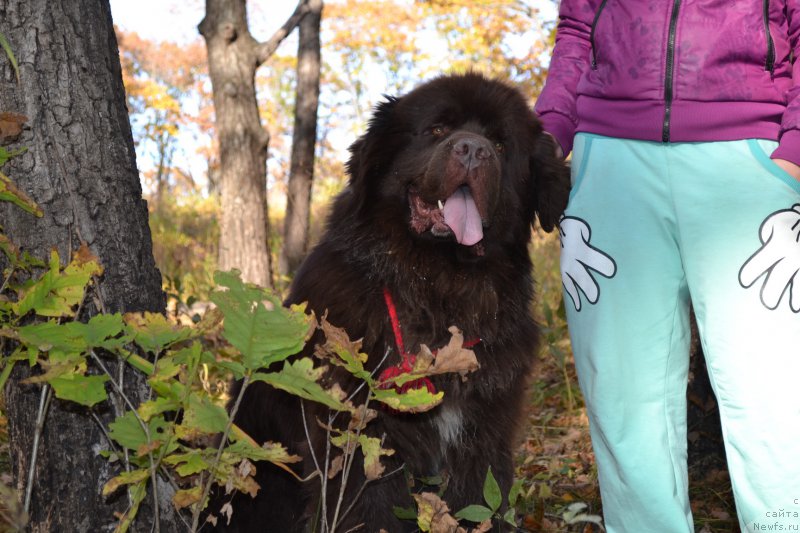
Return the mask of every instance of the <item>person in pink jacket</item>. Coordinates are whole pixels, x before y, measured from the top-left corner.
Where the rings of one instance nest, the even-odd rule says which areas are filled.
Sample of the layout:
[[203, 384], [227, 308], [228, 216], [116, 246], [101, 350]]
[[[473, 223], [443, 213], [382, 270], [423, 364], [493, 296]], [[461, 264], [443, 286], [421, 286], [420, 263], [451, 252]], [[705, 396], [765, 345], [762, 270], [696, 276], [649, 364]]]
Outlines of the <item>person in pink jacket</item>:
[[562, 249], [561, 272], [576, 365], [589, 416], [607, 532], [678, 533], [695, 531], [688, 499], [686, 401], [690, 333], [689, 308], [694, 307], [711, 381], [717, 396], [738, 516], [743, 531], [800, 531], [800, 58], [800, 0], [561, 0], [556, 42], [547, 82], [535, 108], [546, 129], [572, 159], [573, 191], [560, 227]]

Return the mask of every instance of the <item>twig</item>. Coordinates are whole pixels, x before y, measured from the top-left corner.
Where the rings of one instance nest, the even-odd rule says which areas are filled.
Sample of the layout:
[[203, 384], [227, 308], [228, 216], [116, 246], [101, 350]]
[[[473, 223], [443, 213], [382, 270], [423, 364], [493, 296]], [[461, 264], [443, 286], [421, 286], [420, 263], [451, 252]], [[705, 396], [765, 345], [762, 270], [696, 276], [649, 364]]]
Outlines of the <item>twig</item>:
[[2, 285], [0, 287], [0, 293], [4, 292], [6, 289], [10, 280], [12, 277], [16, 268], [12, 266], [12, 268], [8, 275], [3, 281]]
[[[322, 473], [321, 491], [322, 509], [322, 533], [330, 533], [327, 515], [327, 489], [329, 465], [331, 450], [331, 445], [330, 438], [331, 440], [330, 423], [326, 428], [326, 442], [325, 465], [324, 470]], [[331, 420], [329, 417], [329, 423]]]
[[[372, 480], [366, 480], [359, 489], [355, 496], [353, 500], [345, 511], [344, 511], [341, 518], [343, 521], [346, 517], [354, 507], [356, 502], [363, 492], [366, 487]], [[381, 477], [382, 480], [390, 477], [396, 474], [401, 471], [405, 468], [405, 462], [397, 468], [384, 476]], [[355, 528], [361, 527], [360, 525]], [[353, 532], [353, 529], [349, 530]]]
[[[226, 445], [231, 429], [233, 425], [233, 421], [237, 413], [245, 392], [250, 382], [250, 375], [249, 373], [244, 376], [241, 389], [231, 410], [227, 424], [220, 442], [214, 462], [211, 466], [211, 472], [217, 468], [221, 459], [221, 456]], [[198, 528], [202, 502], [204, 502], [208, 496], [214, 479], [214, 475], [209, 475], [208, 479], [206, 480], [202, 495], [193, 514], [191, 530], [194, 533]]]
[[323, 473], [320, 468], [313, 444], [311, 440], [310, 435], [308, 428], [303, 398], [300, 401], [303, 424], [305, 434], [309, 447], [310, 453], [316, 469], [321, 475], [327, 475], [327, 473]]
[[[123, 447], [118, 447], [107, 432], [103, 423], [99, 418], [94, 411], [90, 411], [90, 414], [95, 421], [111, 447], [116, 451], [120, 452], [123, 458], [124, 468], [126, 472], [130, 472], [130, 464], [128, 450]], [[126, 491], [128, 496], [129, 506], [133, 506], [133, 503], [130, 492]]]
[[28, 480], [26, 488], [24, 504], [24, 513], [29, 514], [30, 507], [32, 496], [35, 472], [40, 439], [42, 434], [52, 393], [50, 386], [45, 383], [42, 388], [40, 395], [40, 401], [31, 454], [31, 457], [28, 474]]
[[[93, 350], [90, 350], [89, 354], [105, 373], [116, 390], [125, 403], [127, 404], [142, 428], [148, 445], [152, 442], [149, 428], [138, 413], [135, 407], [126, 395], [109, 370], [103, 363]], [[160, 510], [158, 497], [157, 476], [157, 466], [153, 459], [152, 452], [148, 451], [148, 457], [150, 465], [150, 472], [153, 495], [154, 510], [153, 508], [155, 531], [160, 533]]]
[[339, 491], [334, 512], [330, 533], [335, 533], [336, 528], [338, 525], [338, 516], [342, 501], [343, 501], [348, 477], [355, 455], [355, 449], [350, 452], [351, 434], [348, 432], [344, 450], [342, 474]]
[[[374, 378], [377, 373], [380, 369], [383, 364], [386, 360], [391, 352], [391, 348], [387, 348], [383, 356], [376, 366], [370, 374], [370, 378]], [[363, 387], [367, 385], [367, 380], [362, 380], [361, 382], [355, 389], [347, 398], [346, 401], [352, 401], [353, 399]], [[340, 413], [341, 412], [335, 412], [331, 420], [331, 424], [333, 423]]]
[[[372, 379], [381, 367], [388, 357], [392, 350], [390, 347], [387, 347], [383, 356], [376, 366], [370, 374], [370, 376]], [[367, 380], [363, 380], [350, 395], [347, 399], [348, 401], [352, 400], [363, 387], [367, 385]]]
[[[351, 452], [346, 451], [350, 448], [350, 434], [345, 445], [345, 452], [343, 456], [343, 460], [342, 477], [332, 524], [330, 527], [330, 533], [335, 533], [336, 528], [339, 520], [338, 516], [344, 499], [347, 482], [353, 463], [355, 456], [355, 451]], [[382, 358], [370, 374], [371, 379], [375, 376], [392, 351], [388, 346]], [[352, 400], [367, 384], [367, 380], [363, 380], [348, 397], [348, 401]], [[327, 463], [330, 453], [330, 431], [328, 430], [327, 438], [328, 442], [328, 450], [326, 456], [326, 474], [327, 472]], [[335, 412], [329, 418], [329, 422], [328, 427], [331, 427], [338, 416], [340, 412]], [[326, 511], [327, 490], [325, 486], [323, 489], [323, 510]], [[364, 405], [365, 414], [368, 408], [369, 402], [369, 394]], [[361, 436], [361, 428], [358, 428], [356, 434], [356, 440]], [[327, 526], [327, 513], [324, 511], [325, 523]], [[351, 509], [355, 501], [350, 504]]]

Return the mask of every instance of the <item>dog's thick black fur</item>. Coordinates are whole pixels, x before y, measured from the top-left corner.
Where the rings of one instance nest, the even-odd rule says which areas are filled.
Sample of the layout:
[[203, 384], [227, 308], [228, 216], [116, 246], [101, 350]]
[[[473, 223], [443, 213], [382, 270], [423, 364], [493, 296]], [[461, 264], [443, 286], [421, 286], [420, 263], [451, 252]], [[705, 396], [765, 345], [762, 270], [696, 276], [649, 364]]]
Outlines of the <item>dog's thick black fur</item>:
[[[506, 495], [513, 480], [512, 450], [526, 399], [527, 377], [537, 350], [539, 334], [531, 315], [534, 290], [528, 246], [535, 216], [546, 231], [553, 229], [568, 200], [568, 168], [556, 157], [554, 145], [517, 89], [477, 74], [438, 77], [402, 97], [388, 98], [377, 106], [366, 133], [352, 145], [348, 167], [351, 182], [335, 200], [324, 236], [296, 274], [287, 303], [308, 301], [311, 309], [362, 342], [372, 370], [389, 350], [384, 367], [400, 362], [383, 292], [386, 287], [394, 299], [406, 349], [416, 354], [421, 343], [433, 348], [447, 344], [451, 325], [461, 328], [465, 338], [481, 337], [474, 349], [481, 367], [464, 382], [455, 374], [434, 378], [436, 389], [444, 392], [443, 404], [424, 414], [404, 415], [382, 410], [366, 431], [373, 436], [386, 435], [385, 447], [396, 450], [393, 456], [381, 458], [388, 474], [402, 466], [413, 476], [445, 475], [448, 480], [443, 498], [455, 512], [469, 504], [483, 504], [482, 487], [489, 466]], [[233, 498], [233, 522], [219, 530], [283, 533], [303, 530], [317, 512], [319, 479], [302, 484], [269, 464], [258, 464], [257, 480], [262, 488], [255, 499], [243, 494]], [[298, 400], [259, 382], [248, 388], [235, 421], [257, 441], [279, 441], [310, 463], [297, 469], [302, 476], [313, 470]], [[342, 511], [355, 501], [339, 530], [403, 532], [410, 527], [393, 515], [393, 506], [412, 507], [407, 476], [400, 472], [369, 483], [356, 500], [365, 478], [362, 468], [353, 468]], [[305, 401], [306, 415], [317, 457], [324, 456], [324, 435], [314, 418], [328, 419], [319, 409]], [[462, 227], [442, 208], [440, 202], [452, 204]], [[338, 374], [335, 379], [351, 390], [357, 385]]]

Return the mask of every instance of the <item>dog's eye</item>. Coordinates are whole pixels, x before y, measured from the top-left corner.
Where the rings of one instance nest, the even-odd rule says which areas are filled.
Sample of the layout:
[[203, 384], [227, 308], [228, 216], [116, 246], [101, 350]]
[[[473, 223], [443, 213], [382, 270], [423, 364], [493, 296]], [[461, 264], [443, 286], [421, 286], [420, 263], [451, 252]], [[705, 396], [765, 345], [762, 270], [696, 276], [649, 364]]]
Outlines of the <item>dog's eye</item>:
[[495, 142], [494, 146], [497, 153], [504, 153], [505, 151], [505, 147], [504, 143], [497, 141], [499, 142]]
[[448, 129], [444, 126], [440, 125], [437, 125], [430, 128], [430, 134], [436, 137], [440, 137], [446, 134]]

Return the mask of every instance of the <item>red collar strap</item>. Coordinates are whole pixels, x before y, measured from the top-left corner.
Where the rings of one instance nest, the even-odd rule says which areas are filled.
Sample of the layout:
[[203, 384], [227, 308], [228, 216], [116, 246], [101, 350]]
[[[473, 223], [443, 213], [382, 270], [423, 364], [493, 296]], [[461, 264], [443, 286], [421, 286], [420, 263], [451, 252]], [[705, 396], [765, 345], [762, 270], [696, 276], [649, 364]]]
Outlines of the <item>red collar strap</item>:
[[[383, 292], [386, 305], [389, 315], [395, 339], [396, 346], [401, 357], [401, 362], [384, 370], [379, 377], [379, 381], [384, 382], [401, 374], [411, 372], [416, 360], [416, 356], [407, 352], [404, 346], [398, 314], [390, 292], [388, 288], [384, 287]], [[426, 387], [431, 393], [435, 393], [435, 389], [429, 378], [425, 377], [408, 382], [399, 387], [397, 387], [390, 383], [385, 383], [381, 388], [395, 388], [398, 392], [403, 393], [411, 389]], [[471, 348], [480, 343], [482, 338], [476, 337], [463, 343], [463, 348]], [[433, 350], [434, 357], [439, 350]]]

